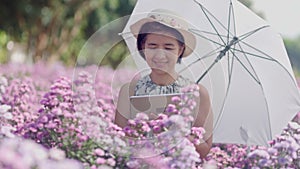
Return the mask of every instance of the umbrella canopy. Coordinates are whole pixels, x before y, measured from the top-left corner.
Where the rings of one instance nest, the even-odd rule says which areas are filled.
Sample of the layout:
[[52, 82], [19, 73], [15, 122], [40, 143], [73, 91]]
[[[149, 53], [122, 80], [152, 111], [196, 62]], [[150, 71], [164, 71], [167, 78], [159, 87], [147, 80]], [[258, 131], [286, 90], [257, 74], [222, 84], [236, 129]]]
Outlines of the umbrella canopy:
[[232, 143], [254, 145], [267, 145], [267, 142], [275, 137], [300, 110], [300, 97], [299, 92], [290, 62], [281, 37], [266, 22], [236, 0], [138, 0], [136, 5], [122, 33], [122, 35], [139, 69], [144, 69], [148, 66], [136, 49], [136, 39], [130, 32], [130, 25], [143, 18], [151, 11], [158, 8], [174, 11], [184, 18], [190, 25], [189, 31], [193, 33], [196, 37], [197, 43], [193, 54], [186, 58], [184, 58], [182, 64], [176, 66], [177, 71], [198, 83], [202, 84], [208, 89], [212, 102], [214, 117], [214, 134], [213, 138], [215, 143]]

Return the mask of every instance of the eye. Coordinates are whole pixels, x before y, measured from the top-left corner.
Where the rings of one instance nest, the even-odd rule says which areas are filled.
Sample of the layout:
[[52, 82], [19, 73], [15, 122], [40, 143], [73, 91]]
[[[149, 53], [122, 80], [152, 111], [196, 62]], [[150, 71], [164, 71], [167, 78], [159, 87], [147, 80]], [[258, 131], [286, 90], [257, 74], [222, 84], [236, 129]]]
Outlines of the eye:
[[168, 47], [164, 48], [167, 50], [174, 50], [174, 48]]
[[176, 46], [175, 45], [170, 43], [171, 44], [167, 43], [169, 44], [165, 44], [164, 47], [165, 50], [169, 50], [169, 51], [177, 49], [176, 48]]
[[156, 49], [158, 47], [154, 46], [149, 46], [148, 49]]
[[157, 47], [157, 45], [155, 44], [148, 44], [146, 47], [149, 49], [156, 49]]

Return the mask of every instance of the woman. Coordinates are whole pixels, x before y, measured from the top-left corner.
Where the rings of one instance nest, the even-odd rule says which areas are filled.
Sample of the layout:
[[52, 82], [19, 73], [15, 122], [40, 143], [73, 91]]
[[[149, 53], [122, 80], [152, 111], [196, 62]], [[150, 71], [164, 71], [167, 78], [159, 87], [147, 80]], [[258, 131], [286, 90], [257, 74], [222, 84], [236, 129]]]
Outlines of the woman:
[[[148, 75], [124, 85], [120, 90], [115, 121], [121, 128], [126, 126], [129, 115], [130, 106], [129, 97], [135, 95], [167, 94], [174, 93], [179, 93], [181, 88], [185, 87], [193, 83], [192, 81], [179, 75], [175, 70], [176, 63], [180, 63], [182, 58], [186, 57], [192, 53], [196, 43], [194, 35], [187, 31], [188, 29], [188, 25], [185, 21], [181, 19], [173, 12], [160, 9], [151, 11], [148, 17], [142, 19], [131, 25], [130, 29], [137, 39], [137, 47], [142, 57], [144, 58], [151, 69], [151, 73]], [[199, 84], [199, 88], [200, 100], [198, 113], [193, 126], [198, 127], [204, 127], [206, 131], [203, 141], [200, 145], [195, 145], [197, 151], [203, 159], [207, 155], [212, 145], [212, 115], [209, 95], [205, 87]]]

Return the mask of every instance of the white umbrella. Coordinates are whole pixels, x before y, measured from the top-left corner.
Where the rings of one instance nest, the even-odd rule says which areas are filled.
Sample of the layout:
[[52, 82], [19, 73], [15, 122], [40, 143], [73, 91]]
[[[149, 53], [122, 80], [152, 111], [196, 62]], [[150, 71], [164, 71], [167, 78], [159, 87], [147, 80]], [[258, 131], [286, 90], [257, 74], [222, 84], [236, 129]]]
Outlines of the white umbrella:
[[194, 80], [203, 84], [209, 91], [212, 101], [214, 116], [214, 134], [213, 138], [215, 143], [233, 143], [253, 145], [267, 145], [267, 142], [275, 137], [300, 110], [300, 95], [289, 59], [282, 40], [278, 33], [274, 32], [266, 22], [240, 3], [235, 0], [201, 0], [197, 1], [191, 0], [138, 0], [130, 18], [123, 31], [122, 34], [133, 57], [139, 69], [144, 69], [148, 66], [138, 53], [136, 46], [136, 40], [130, 32], [129, 26], [145, 16], [154, 9], [161, 8], [170, 10], [176, 12], [189, 22], [191, 26], [190, 31], [194, 33], [197, 38], [197, 44], [194, 54], [183, 60], [183, 63], [177, 67], [178, 71]]

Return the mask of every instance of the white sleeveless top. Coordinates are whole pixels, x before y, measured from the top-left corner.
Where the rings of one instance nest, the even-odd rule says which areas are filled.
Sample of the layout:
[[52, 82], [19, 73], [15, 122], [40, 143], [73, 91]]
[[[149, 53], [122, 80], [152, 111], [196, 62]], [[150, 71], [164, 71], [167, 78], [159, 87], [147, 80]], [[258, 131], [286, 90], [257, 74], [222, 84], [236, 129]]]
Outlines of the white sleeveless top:
[[195, 83], [192, 81], [179, 75], [177, 79], [172, 83], [171, 84], [162, 86], [160, 85], [155, 84], [150, 77], [150, 75], [147, 75], [139, 79], [137, 83], [134, 91], [134, 95], [138, 96], [143, 95], [154, 95], [165, 94], [180, 93], [182, 88]]

